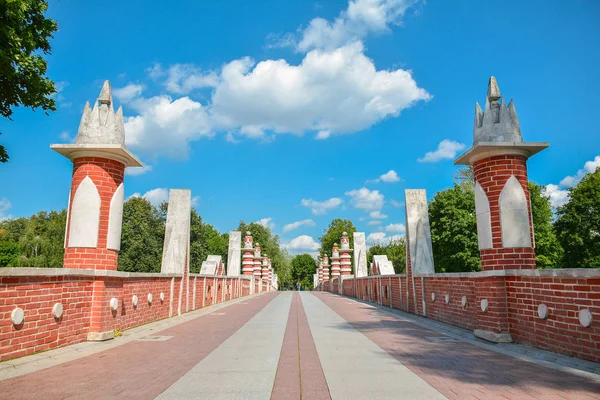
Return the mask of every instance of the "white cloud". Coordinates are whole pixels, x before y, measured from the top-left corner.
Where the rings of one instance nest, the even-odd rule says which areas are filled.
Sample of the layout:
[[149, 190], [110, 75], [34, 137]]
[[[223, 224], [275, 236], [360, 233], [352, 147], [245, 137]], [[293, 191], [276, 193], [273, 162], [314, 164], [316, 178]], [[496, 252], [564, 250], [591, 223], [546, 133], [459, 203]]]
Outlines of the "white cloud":
[[381, 175], [378, 179], [369, 180], [365, 183], [377, 183], [381, 182], [388, 183], [393, 183], [398, 182], [401, 180], [397, 174], [394, 170], [391, 170], [386, 173]]
[[391, 241], [395, 241], [401, 239], [404, 235], [395, 235], [389, 236], [384, 232], [375, 232], [367, 235], [366, 241], [369, 246], [378, 245], [378, 244], [385, 245], [389, 244]]
[[265, 217], [267, 218], [263, 218], [255, 222], [267, 228], [272, 229], [276, 226], [275, 225], [272, 221], [272, 218], [270, 217]]
[[0, 221], [13, 218], [12, 217], [12, 215], [8, 214], [8, 211], [12, 208], [12, 204], [10, 202], [7, 198], [3, 197], [4, 198], [0, 198]]
[[[298, 51], [306, 51], [313, 48], [334, 48], [365, 37], [370, 33], [381, 33], [389, 31], [390, 24], [399, 25], [403, 16], [408, 8], [418, 2], [417, 0], [351, 0], [348, 4], [348, 8], [340, 13], [334, 21], [330, 22], [322, 18], [314, 18], [303, 31], [297, 47]], [[291, 40], [288, 36], [286, 44]]]
[[405, 233], [405, 225], [401, 223], [396, 223], [398, 224], [390, 224], [386, 226], [386, 232], [392, 232]]
[[553, 207], [556, 208], [561, 206], [565, 204], [569, 201], [569, 194], [568, 190], [559, 188], [561, 187], [554, 184], [550, 184], [544, 187], [544, 194], [548, 196]]
[[193, 196], [191, 200], [191, 207], [194, 208], [198, 206], [199, 205], [200, 197], [201, 196]]
[[149, 201], [152, 205], [157, 206], [163, 202], [168, 201], [169, 197], [169, 190], [165, 188], [156, 188], [146, 192], [142, 196], [140, 193], [136, 193], [132, 194], [129, 198], [136, 197], [142, 197]]
[[339, 198], [331, 198], [321, 202], [310, 199], [301, 199], [301, 205], [305, 207], [311, 208], [312, 213], [315, 215], [322, 215], [332, 209], [336, 208], [342, 204], [343, 200]]
[[296, 253], [306, 251], [313, 251], [318, 250], [320, 246], [311, 236], [307, 235], [301, 235], [291, 240], [288, 244], [284, 245], [285, 248], [291, 251]]
[[560, 181], [559, 185], [551, 184], [545, 186], [544, 191], [545, 195], [549, 196], [551, 204], [555, 208], [559, 207], [565, 204], [569, 201], [569, 192], [567, 188], [574, 186], [580, 182], [586, 174], [594, 172], [598, 168], [600, 168], [600, 155], [596, 155], [594, 159], [585, 163], [583, 168], [577, 171], [575, 175], [571, 176], [567, 176]]
[[116, 88], [112, 90], [113, 95], [118, 98], [122, 102], [127, 103], [140, 96], [143, 92], [144, 86], [139, 84], [130, 83], [122, 88]]
[[311, 219], [307, 219], [299, 221], [284, 225], [283, 232], [288, 232], [296, 229], [302, 226], [316, 226], [315, 222]]
[[391, 205], [395, 208], [400, 208], [405, 206], [405, 203], [403, 202], [399, 202], [393, 199], [389, 201], [390, 205]]
[[440, 142], [436, 151], [431, 152], [427, 152], [424, 157], [418, 159], [418, 162], [438, 162], [442, 160], [451, 159], [455, 159], [457, 152], [462, 150], [466, 148], [466, 145], [458, 142], [445, 139]]
[[363, 187], [363, 188], [346, 192], [345, 195], [350, 196], [351, 198], [351, 204], [356, 208], [362, 209], [366, 211], [375, 210], [380, 210], [384, 203], [384, 195], [377, 190], [370, 190]]
[[125, 170], [125, 175], [128, 176], [137, 176], [142, 175], [152, 170], [152, 166], [150, 165], [145, 165], [142, 167], [127, 167]]
[[167, 72], [167, 78], [165, 85], [168, 91], [180, 94], [186, 94], [196, 89], [207, 88], [212, 88], [217, 86], [219, 82], [219, 75], [213, 71], [204, 71], [191, 64], [175, 64], [170, 66]]
[[574, 176], [567, 176], [561, 180], [560, 185], [564, 187], [570, 187], [574, 186], [581, 181], [581, 180], [586, 174], [594, 172], [598, 168], [600, 167], [600, 154], [593, 159], [595, 160], [588, 161], [584, 164], [584, 168], [579, 170]]
[[368, 226], [380, 225], [383, 223], [380, 221], [376, 220], [372, 220], [367, 223]]
[[64, 130], [66, 131], [62, 131], [59, 136], [61, 140], [65, 141], [66, 142], [72, 142], [76, 139], [73, 137], [72, 138], [68, 131]]
[[369, 217], [373, 219], [387, 219], [388, 217], [388, 215], [380, 213], [382, 212], [378, 210], [377, 211], [373, 211], [369, 213]]

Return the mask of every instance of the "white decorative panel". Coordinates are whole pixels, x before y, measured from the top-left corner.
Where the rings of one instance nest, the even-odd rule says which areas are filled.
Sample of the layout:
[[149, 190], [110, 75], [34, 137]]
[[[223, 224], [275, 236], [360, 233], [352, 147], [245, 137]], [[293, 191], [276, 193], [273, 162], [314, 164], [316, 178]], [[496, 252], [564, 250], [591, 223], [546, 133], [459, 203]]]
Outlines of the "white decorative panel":
[[241, 260], [241, 231], [231, 231], [229, 235], [229, 246], [228, 250], [227, 271], [227, 276], [240, 276]]
[[97, 247], [100, 218], [100, 208], [101, 200], [96, 186], [90, 178], [86, 176], [76, 190], [71, 206], [69, 226], [69, 234], [68, 247], [82, 247], [95, 248]]
[[426, 191], [422, 189], [416, 189], [414, 190], [405, 190], [405, 206], [407, 227], [406, 231], [407, 239], [407, 250], [410, 254], [412, 269], [414, 275], [426, 274], [435, 272], [432, 248], [432, 244], [428, 211], [428, 206], [426, 196]]
[[110, 207], [108, 227], [107, 248], [114, 250], [120, 250], [122, 222], [123, 214], [124, 190], [123, 182], [121, 183], [113, 195], [110, 203]]
[[477, 225], [477, 232], [478, 236], [479, 250], [485, 249], [489, 249], [493, 247], [492, 241], [491, 218], [489, 202], [486, 194], [481, 185], [477, 182], [475, 185], [475, 202]]
[[356, 278], [367, 276], [367, 252], [366, 241], [364, 232], [353, 232], [354, 248], [354, 273]]
[[189, 261], [190, 220], [191, 206], [191, 191], [186, 189], [170, 189], [167, 215], [161, 272], [164, 273], [170, 273], [183, 274], [187, 269], [190, 262], [186, 263], [186, 257]]
[[513, 174], [507, 181], [500, 195], [499, 201], [502, 238], [503, 247], [507, 248], [528, 247], [532, 247], [528, 210], [526, 196], [522, 186]]

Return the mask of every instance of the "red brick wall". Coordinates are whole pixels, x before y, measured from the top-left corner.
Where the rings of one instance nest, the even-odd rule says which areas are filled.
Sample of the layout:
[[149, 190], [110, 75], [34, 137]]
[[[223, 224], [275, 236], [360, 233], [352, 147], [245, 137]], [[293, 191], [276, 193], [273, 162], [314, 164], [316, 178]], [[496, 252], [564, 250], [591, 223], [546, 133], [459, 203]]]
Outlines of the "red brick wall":
[[[104, 332], [116, 329], [126, 329], [169, 317], [171, 305], [173, 315], [177, 315], [179, 307], [181, 282], [181, 277], [160, 276], [124, 277], [115, 272], [115, 276], [71, 276], [67, 275], [51, 276], [0, 276], [0, 360], [18, 357], [53, 348], [86, 340], [88, 332]], [[181, 298], [181, 311], [186, 312], [186, 294], [189, 290], [189, 309], [193, 310], [193, 290], [196, 283], [196, 308], [211, 305], [219, 285], [221, 290], [213, 302], [220, 303], [225, 286], [225, 279], [232, 284], [232, 289], [226, 300], [238, 298], [235, 284], [243, 283], [236, 279], [221, 277], [190, 276], [189, 289], [184, 286], [184, 292]], [[16, 307], [22, 308], [25, 313], [25, 320], [22, 326], [14, 327], [11, 322], [11, 313]], [[63, 305], [64, 311], [61, 319], [55, 319], [52, 314], [52, 307], [57, 302]], [[213, 295], [203, 300], [203, 288], [205, 279], [207, 288], [211, 286]], [[109, 302], [112, 297], [119, 299], [119, 307], [115, 312], [110, 309]], [[134, 307], [132, 301], [133, 294], [138, 296], [138, 305]], [[152, 302], [148, 303], [148, 293], [152, 293]], [[164, 292], [164, 302], [160, 300], [160, 292]], [[248, 295], [250, 290], [246, 289], [243, 295]], [[171, 298], [171, 286], [173, 280], [173, 293]]]
[[[470, 330], [477, 329], [497, 333], [510, 333], [515, 342], [528, 344], [559, 353], [599, 362], [600, 357], [600, 274], [593, 271], [583, 277], [577, 277], [577, 272], [562, 270], [531, 272], [532, 276], [527, 276], [526, 271], [508, 270], [505, 275], [492, 276], [484, 273], [475, 273], [466, 275], [438, 274], [415, 278], [416, 300], [419, 316], [423, 311], [422, 303], [421, 280], [423, 278], [426, 307], [426, 317]], [[413, 289], [409, 285], [410, 310], [408, 306], [405, 275], [381, 276], [382, 287], [391, 285], [392, 307], [414, 313]], [[368, 286], [372, 288], [372, 302], [377, 302], [377, 278], [349, 278], [344, 280], [344, 294], [353, 297], [369, 301]], [[585, 308], [591, 310], [594, 320], [589, 328], [583, 328], [579, 322], [579, 311]], [[545, 320], [538, 317], [537, 308], [542, 303], [549, 308], [549, 317]], [[480, 309], [482, 299], [487, 299], [489, 308], [485, 312]], [[463, 295], [467, 298], [466, 306], [461, 305]], [[450, 296], [449, 304], [445, 303], [445, 294]], [[390, 305], [384, 296], [382, 304]], [[432, 293], [436, 293], [436, 300], [432, 300]]]
[[509, 178], [513, 175], [517, 178], [524, 190], [529, 211], [531, 243], [534, 243], [531, 215], [530, 195], [528, 189], [528, 183], [526, 161], [525, 157], [516, 155], [495, 156], [478, 161], [473, 164], [475, 181], [479, 183], [487, 195], [490, 207], [493, 249], [480, 250], [481, 270], [524, 269], [536, 269], [534, 248], [502, 248], [502, 242], [499, 201], [500, 194]]
[[[108, 224], [110, 208], [110, 202], [114, 193], [123, 180], [125, 166], [119, 162], [103, 158], [93, 157], [83, 157], [74, 160], [73, 166], [70, 205], [80, 183], [88, 176], [93, 181], [97, 188], [101, 200], [100, 211], [100, 219], [97, 249], [89, 248], [65, 248], [63, 268], [117, 270], [118, 260], [118, 251], [107, 249]], [[67, 226], [66, 234], [68, 243], [69, 230]]]

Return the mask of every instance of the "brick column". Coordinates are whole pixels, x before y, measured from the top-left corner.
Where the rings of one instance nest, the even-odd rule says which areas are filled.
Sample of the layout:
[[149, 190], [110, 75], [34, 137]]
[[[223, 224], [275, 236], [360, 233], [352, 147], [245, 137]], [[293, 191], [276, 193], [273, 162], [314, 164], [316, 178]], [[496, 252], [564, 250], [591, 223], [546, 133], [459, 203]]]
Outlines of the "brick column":
[[254, 258], [253, 239], [250, 232], [248, 231], [245, 236], [242, 260], [242, 274], [248, 276], [252, 276], [253, 274], [254, 262]]
[[322, 263], [323, 279], [324, 283], [328, 283], [330, 279], [329, 268], [329, 260], [327, 255], [323, 255]]
[[332, 250], [331, 265], [331, 273], [332, 279], [340, 278], [340, 257], [338, 245], [337, 243], [334, 243]]
[[318, 272], [319, 284], [323, 283], [323, 270], [321, 266], [320, 261], [319, 263]]
[[256, 280], [260, 279], [262, 275], [261, 260], [262, 262], [260, 243], [256, 242], [254, 250], [253, 265], [253, 274]]
[[348, 276], [352, 274], [352, 263], [351, 258], [352, 260], [351, 254], [354, 250], [350, 249], [349, 240], [347, 233], [343, 232], [341, 240], [341, 247], [339, 250], [341, 262], [341, 276]]
[[267, 256], [265, 255], [263, 255], [262, 264], [261, 276], [264, 281], [268, 282], [269, 276], [269, 260]]

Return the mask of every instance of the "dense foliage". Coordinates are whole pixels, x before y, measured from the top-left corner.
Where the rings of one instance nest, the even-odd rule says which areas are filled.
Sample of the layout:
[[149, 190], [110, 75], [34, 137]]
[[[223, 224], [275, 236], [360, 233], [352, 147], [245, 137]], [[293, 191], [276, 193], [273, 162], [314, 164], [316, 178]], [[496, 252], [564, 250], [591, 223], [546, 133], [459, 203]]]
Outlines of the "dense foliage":
[[294, 286], [297, 281], [301, 281], [301, 290], [311, 290], [313, 287], [313, 274], [315, 273], [317, 266], [315, 259], [309, 254], [301, 254], [294, 257], [291, 262], [291, 276]]
[[558, 239], [564, 250], [563, 266], [573, 268], [600, 268], [600, 167], [595, 172], [588, 174], [580, 181], [578, 185], [570, 189], [570, 202], [557, 209], [557, 219], [555, 225]]
[[537, 267], [542, 269], [562, 267], [561, 263], [563, 254], [563, 250], [557, 238], [553, 225], [553, 213], [551, 204], [548, 196], [543, 193], [543, 187], [533, 182], [529, 182], [528, 186], [530, 194], [534, 232], [536, 259], [536, 263]]
[[391, 261], [393, 265], [395, 273], [398, 274], [405, 273], [406, 267], [406, 246], [405, 237], [391, 240], [387, 243], [379, 243], [370, 247], [367, 254], [367, 259], [369, 270], [370, 270], [372, 261], [374, 255], [386, 255], [389, 261]]
[[[10, 118], [14, 107], [22, 106], [29, 107], [33, 109], [40, 108], [45, 111], [52, 111], [56, 110], [55, 100], [50, 96], [56, 92], [54, 84], [49, 78], [45, 77], [47, 64], [42, 55], [50, 53], [50, 44], [49, 40], [57, 29], [57, 23], [51, 19], [44, 17], [49, 3], [41, 0], [0, 0], [0, 115], [6, 118]], [[0, 162], [6, 162], [9, 158], [4, 146], [0, 145]]]

